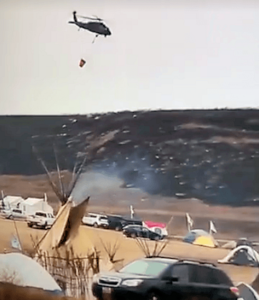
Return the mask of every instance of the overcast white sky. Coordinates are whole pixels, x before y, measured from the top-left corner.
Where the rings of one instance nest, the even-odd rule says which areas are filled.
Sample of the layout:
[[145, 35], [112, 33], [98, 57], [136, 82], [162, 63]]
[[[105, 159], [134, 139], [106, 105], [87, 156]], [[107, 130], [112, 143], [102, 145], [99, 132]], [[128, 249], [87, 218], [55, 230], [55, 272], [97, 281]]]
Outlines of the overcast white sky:
[[[1, 2], [0, 19], [0, 64], [1, 68], [0, 83], [0, 114], [58, 114], [87, 113], [126, 110], [149, 109], [162, 109], [259, 107], [259, 0], [251, 0], [198, 0], [66, 0], [10, 0]], [[83, 30], [78, 31], [76, 26], [67, 23], [72, 17], [73, 9], [82, 15], [97, 15], [105, 20], [112, 32], [112, 36], [106, 38], [100, 37], [92, 45], [93, 34]], [[79, 68], [78, 63], [82, 57], [88, 62], [83, 68]]]

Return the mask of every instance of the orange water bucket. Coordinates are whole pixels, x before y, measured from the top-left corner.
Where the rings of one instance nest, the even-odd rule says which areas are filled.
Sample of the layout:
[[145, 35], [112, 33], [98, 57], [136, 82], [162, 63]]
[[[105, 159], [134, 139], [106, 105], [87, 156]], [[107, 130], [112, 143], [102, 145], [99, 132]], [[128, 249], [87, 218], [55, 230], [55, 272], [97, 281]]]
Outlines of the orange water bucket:
[[81, 59], [79, 65], [81, 67], [83, 67], [85, 64], [86, 63], [85, 60]]

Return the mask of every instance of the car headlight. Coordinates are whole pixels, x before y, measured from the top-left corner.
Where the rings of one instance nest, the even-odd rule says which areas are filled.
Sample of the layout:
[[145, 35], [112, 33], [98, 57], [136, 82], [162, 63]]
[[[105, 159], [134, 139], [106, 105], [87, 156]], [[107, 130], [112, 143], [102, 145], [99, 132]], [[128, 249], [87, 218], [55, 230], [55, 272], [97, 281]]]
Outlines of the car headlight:
[[93, 283], [97, 283], [99, 278], [99, 274], [95, 274], [93, 277]]
[[122, 285], [128, 286], [132, 286], [132, 287], [140, 285], [143, 281], [144, 280], [138, 279], [128, 279], [130, 280], [126, 280], [122, 282]]

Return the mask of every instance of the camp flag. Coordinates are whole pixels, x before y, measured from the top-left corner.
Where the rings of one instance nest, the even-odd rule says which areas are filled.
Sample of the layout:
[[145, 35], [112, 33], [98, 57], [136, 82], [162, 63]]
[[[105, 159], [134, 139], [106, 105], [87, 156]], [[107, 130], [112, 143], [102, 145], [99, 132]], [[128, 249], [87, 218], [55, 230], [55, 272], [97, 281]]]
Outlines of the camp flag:
[[188, 230], [189, 231], [190, 231], [192, 227], [194, 222], [193, 221], [188, 213], [186, 213], [187, 222]]
[[19, 240], [18, 241], [17, 237], [13, 236], [11, 242], [12, 248], [22, 250]]
[[210, 230], [209, 230], [211, 235], [212, 231], [213, 233], [217, 233], [217, 231], [212, 221], [210, 221]]
[[130, 206], [131, 219], [133, 219], [134, 215], [134, 210], [132, 205], [130, 205]]

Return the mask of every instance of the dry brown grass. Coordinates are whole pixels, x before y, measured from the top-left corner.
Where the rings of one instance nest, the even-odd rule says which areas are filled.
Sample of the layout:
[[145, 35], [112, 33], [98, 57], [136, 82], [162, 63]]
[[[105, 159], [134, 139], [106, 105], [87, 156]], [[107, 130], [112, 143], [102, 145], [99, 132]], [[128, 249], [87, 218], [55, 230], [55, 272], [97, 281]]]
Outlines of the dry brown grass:
[[252, 283], [253, 284], [251, 284], [254, 289], [259, 293], [259, 273], [257, 276]]
[[[100, 240], [101, 238], [106, 245], [114, 241], [119, 240], [120, 242], [120, 246], [117, 253], [116, 252], [115, 260], [124, 258], [124, 264], [131, 262], [133, 260], [143, 257], [143, 252], [138, 245], [135, 239], [124, 237], [121, 232], [119, 232], [108, 230], [98, 229], [86, 226], [80, 226], [79, 232], [83, 236], [87, 235], [93, 245], [95, 245], [97, 249], [101, 251], [102, 258], [103, 257], [107, 256]], [[229, 250], [217, 248], [208, 248], [181, 242], [182, 241], [170, 241], [164, 250], [162, 255], [184, 258], [209, 260], [211, 262], [216, 263], [218, 259], [221, 259], [229, 253]], [[219, 267], [225, 271], [232, 279], [236, 283], [242, 281], [250, 284], [254, 280], [258, 273], [258, 268], [242, 267], [231, 265], [225, 265], [221, 264]], [[13, 251], [11, 248], [10, 240], [15, 231], [15, 229], [12, 221], [8, 220], [0, 219], [0, 228], [2, 228], [0, 239], [0, 252], [3, 252], [6, 247], [7, 252]], [[36, 239], [37, 235], [40, 239], [45, 232], [44, 230], [29, 228], [25, 222], [17, 222], [17, 226], [22, 244], [25, 249], [29, 249], [32, 244], [30, 236], [31, 234]]]

